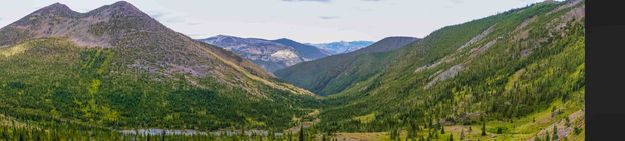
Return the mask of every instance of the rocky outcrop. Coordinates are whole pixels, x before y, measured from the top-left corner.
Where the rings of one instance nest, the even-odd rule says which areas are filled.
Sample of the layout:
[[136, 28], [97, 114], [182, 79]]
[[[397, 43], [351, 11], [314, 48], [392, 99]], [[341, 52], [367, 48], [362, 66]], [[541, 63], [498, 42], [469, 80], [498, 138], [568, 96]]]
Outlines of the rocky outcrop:
[[258, 65], [271, 72], [305, 61], [306, 59], [302, 57], [300, 52], [293, 47], [267, 40], [255, 38], [243, 38], [231, 36], [223, 35], [219, 35], [217, 36], [199, 40], [213, 45], [218, 46], [233, 52], [242, 57], [250, 60], [254, 62]]

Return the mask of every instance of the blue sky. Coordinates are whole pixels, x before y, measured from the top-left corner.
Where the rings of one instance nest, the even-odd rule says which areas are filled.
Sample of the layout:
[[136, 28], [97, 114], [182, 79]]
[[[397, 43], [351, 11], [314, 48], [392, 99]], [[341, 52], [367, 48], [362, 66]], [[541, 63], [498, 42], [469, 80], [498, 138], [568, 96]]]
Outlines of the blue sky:
[[[172, 29], [195, 38], [203, 38], [220, 34], [244, 37], [253, 37], [270, 39], [289, 38], [302, 42], [317, 43], [344, 40], [367, 40], [376, 41], [389, 36], [402, 36], [423, 37], [435, 30], [445, 26], [461, 23], [506, 11], [510, 9], [523, 7], [543, 0], [126, 0]], [[86, 12], [101, 6], [113, 3], [117, 0], [22, 0], [18, 1], [5, 1], [0, 7], [0, 26], [5, 26], [42, 7], [58, 2], [68, 5], [72, 9], [79, 12]]]

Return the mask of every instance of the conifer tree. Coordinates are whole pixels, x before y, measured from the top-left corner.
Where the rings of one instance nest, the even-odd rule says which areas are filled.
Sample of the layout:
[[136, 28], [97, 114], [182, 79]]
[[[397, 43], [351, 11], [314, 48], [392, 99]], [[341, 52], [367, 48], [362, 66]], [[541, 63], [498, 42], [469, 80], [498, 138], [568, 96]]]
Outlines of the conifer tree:
[[161, 134], [161, 141], [165, 141], [165, 138], [166, 132], [164, 129], [163, 132]]
[[299, 141], [305, 141], [304, 129], [303, 124], [302, 124], [300, 128], [299, 139]]
[[439, 124], [439, 125], [441, 129], [440, 130], [441, 134], [445, 134], [444, 127], [442, 124]]
[[450, 134], [449, 141], [453, 141], [453, 134]]
[[461, 131], [460, 140], [463, 140], [464, 138], [464, 128], [462, 128]]
[[558, 140], [559, 136], [558, 138], [558, 131], [557, 126], [554, 125], [553, 128], [554, 126], [553, 131], [553, 138], [552, 136], [553, 140]]
[[486, 129], [485, 122], [483, 122], [482, 130], [482, 134], [480, 135], [484, 136], [488, 135], [486, 133]]

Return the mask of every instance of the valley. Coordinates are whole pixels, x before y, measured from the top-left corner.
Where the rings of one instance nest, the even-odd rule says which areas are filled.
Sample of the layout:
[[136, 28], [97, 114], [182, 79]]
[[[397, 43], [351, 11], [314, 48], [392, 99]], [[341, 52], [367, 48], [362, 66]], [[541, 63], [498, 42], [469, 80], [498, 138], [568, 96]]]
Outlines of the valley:
[[301, 43], [287, 38], [272, 40], [221, 35], [202, 39], [195, 39], [172, 30], [130, 3], [121, 1], [83, 13], [74, 11], [64, 4], [56, 3], [40, 9], [0, 29], [0, 140], [309, 140], [373, 141], [378, 140], [424, 141], [429, 140], [515, 140], [538, 141], [563, 140], [584, 140], [585, 129], [585, 29], [585, 2], [581, 0], [541, 2], [459, 24], [443, 27], [422, 38], [399, 36], [386, 37], [376, 42], [361, 41], [318, 44]]

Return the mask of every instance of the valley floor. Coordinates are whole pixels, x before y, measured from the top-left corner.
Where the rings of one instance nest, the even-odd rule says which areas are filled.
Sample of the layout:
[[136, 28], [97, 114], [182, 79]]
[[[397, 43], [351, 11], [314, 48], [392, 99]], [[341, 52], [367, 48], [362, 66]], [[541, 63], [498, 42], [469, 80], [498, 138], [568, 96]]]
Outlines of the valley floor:
[[[579, 102], [571, 101], [564, 102], [560, 101], [552, 103], [551, 108], [538, 112], [529, 115], [524, 117], [507, 121], [499, 121], [501, 120], [490, 121], [486, 123], [486, 136], [482, 136], [482, 124], [464, 125], [448, 125], [444, 126], [444, 135], [437, 131], [438, 138], [432, 139], [444, 141], [450, 140], [450, 136], [453, 136], [453, 140], [479, 140], [483, 141], [490, 140], [513, 140], [534, 141], [539, 140], [544, 141], [549, 139], [553, 140], [561, 139], [559, 140], [577, 141], [584, 140], [585, 126], [585, 114], [583, 106]], [[377, 132], [353, 133], [339, 132], [332, 138], [341, 141], [368, 141], [391, 140], [388, 132]], [[423, 136], [428, 135], [430, 129], [422, 129], [418, 134], [416, 140]], [[400, 140], [411, 140], [406, 138], [407, 134], [405, 131], [400, 134]], [[557, 139], [554, 136], [554, 125], [557, 129]], [[498, 129], [503, 131], [498, 135]]]

